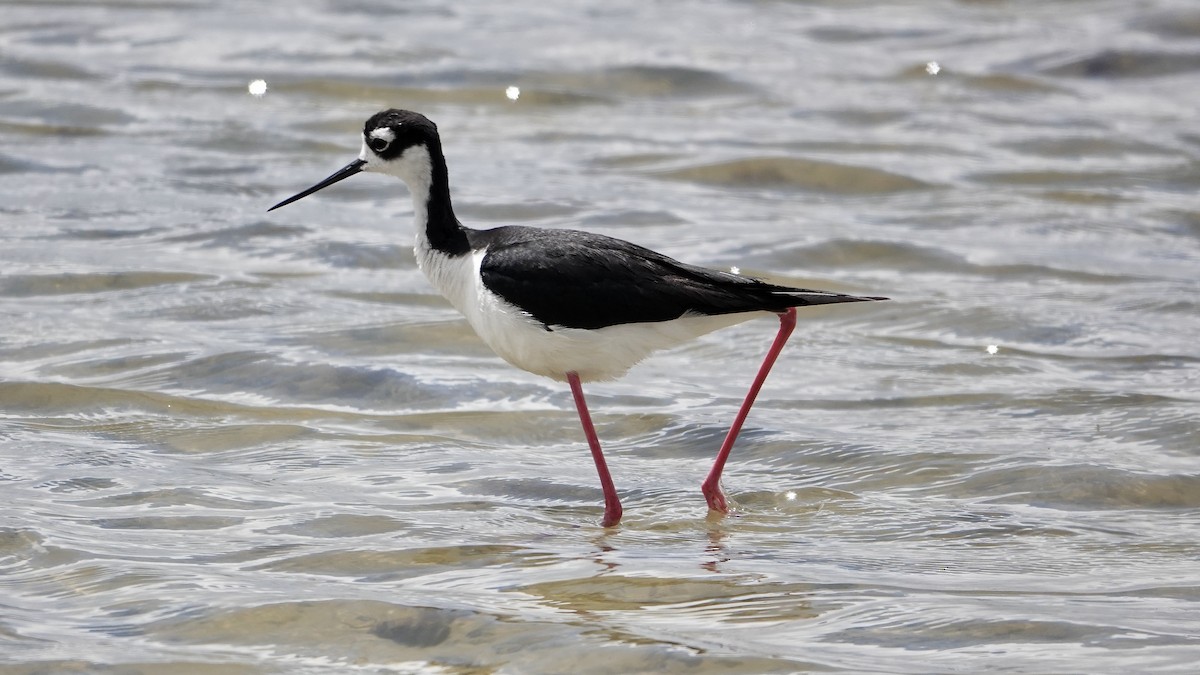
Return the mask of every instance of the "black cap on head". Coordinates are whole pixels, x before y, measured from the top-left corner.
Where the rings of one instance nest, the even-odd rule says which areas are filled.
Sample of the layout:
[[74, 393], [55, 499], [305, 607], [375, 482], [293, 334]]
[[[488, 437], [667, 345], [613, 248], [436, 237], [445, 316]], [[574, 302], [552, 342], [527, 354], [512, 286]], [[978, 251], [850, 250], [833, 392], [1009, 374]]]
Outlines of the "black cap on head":
[[363, 132], [364, 140], [376, 155], [385, 160], [395, 159], [410, 147], [424, 144], [432, 149], [441, 148], [436, 125], [421, 113], [400, 109], [388, 109], [375, 114], [365, 122]]

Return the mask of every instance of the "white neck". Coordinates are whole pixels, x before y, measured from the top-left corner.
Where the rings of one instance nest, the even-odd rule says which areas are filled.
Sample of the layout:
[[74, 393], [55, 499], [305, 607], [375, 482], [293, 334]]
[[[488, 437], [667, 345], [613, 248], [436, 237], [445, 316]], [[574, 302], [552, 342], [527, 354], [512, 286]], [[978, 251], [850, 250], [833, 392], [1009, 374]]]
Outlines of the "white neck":
[[413, 223], [416, 246], [419, 254], [422, 249], [426, 250], [430, 248], [427, 231], [428, 221], [428, 202], [430, 190], [429, 182], [425, 181], [423, 185], [419, 185], [414, 188], [413, 184], [407, 182], [412, 199], [413, 205]]
[[388, 163], [388, 172], [404, 181], [410, 191], [413, 202], [414, 218], [414, 225], [418, 242], [427, 245], [428, 203], [432, 185], [432, 168], [430, 156], [426, 147], [422, 145], [407, 149], [400, 158]]
[[432, 185], [432, 162], [428, 149], [423, 145], [410, 147], [398, 158], [385, 162], [379, 159], [368, 147], [364, 141], [359, 157], [367, 162], [363, 170], [391, 175], [401, 179], [409, 189], [413, 203], [414, 223], [418, 260], [420, 260], [422, 248], [428, 252], [429, 246], [427, 230], [428, 222], [428, 202]]

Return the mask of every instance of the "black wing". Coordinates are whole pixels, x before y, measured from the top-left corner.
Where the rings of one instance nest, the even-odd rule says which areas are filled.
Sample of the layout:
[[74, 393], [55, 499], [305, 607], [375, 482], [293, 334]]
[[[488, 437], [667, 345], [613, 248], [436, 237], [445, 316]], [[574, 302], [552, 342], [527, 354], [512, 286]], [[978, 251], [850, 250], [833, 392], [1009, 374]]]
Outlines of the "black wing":
[[550, 230], [528, 227], [504, 227], [482, 231], [467, 231], [473, 249], [488, 247], [481, 264], [482, 280], [488, 289], [547, 326], [593, 329], [619, 324], [664, 321], [678, 318], [687, 313], [714, 315], [755, 311], [781, 312], [788, 307], [881, 299], [778, 286], [741, 276], [681, 263], [657, 252], [618, 239], [580, 231]]

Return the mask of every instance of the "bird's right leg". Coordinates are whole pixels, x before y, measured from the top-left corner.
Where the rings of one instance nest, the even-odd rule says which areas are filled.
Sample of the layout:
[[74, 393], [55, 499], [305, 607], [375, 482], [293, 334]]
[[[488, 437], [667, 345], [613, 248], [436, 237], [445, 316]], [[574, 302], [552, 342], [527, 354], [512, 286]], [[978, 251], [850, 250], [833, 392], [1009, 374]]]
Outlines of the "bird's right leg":
[[796, 325], [796, 309], [792, 307], [780, 314], [780, 327], [776, 337], [759, 369], [758, 373], [737, 414], [720, 449], [710, 472], [702, 484], [702, 491], [711, 510], [726, 514], [728, 510], [727, 500], [720, 487], [720, 478], [733, 445], [764, 382], [774, 363]]
[[571, 388], [575, 403], [599, 476], [605, 500], [605, 508], [604, 517], [601, 523], [603, 527], [613, 527], [619, 523], [623, 511], [612, 479], [606, 464], [586, 403], [579, 378], [577, 372], [568, 372], [567, 378]]

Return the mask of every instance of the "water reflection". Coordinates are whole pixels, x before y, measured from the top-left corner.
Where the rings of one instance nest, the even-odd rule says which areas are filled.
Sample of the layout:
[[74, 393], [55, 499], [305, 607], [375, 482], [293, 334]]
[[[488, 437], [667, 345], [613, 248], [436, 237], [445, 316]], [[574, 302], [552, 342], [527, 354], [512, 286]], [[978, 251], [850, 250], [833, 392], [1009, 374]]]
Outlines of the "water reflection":
[[709, 512], [708, 543], [704, 550], [703, 562], [699, 566], [708, 572], [717, 573], [722, 573], [721, 564], [730, 561], [731, 555], [727, 549], [725, 543], [727, 536], [725, 529], [720, 526], [720, 522], [729, 517], [727, 514], [721, 514], [717, 512]]

